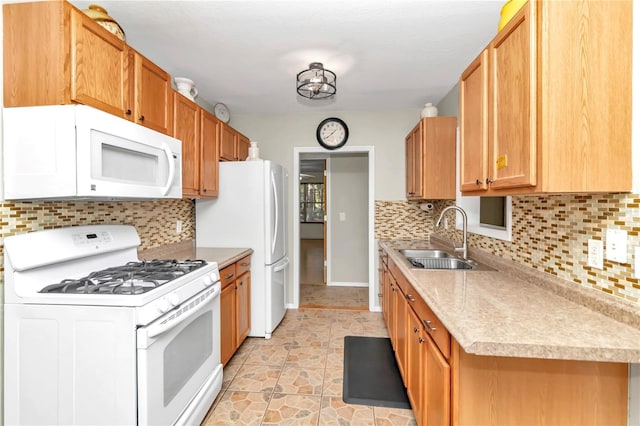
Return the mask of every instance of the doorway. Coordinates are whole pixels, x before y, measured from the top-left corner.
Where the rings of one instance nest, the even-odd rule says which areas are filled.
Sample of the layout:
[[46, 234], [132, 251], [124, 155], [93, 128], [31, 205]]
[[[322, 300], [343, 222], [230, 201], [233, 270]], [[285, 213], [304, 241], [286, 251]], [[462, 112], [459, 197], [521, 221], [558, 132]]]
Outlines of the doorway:
[[373, 188], [373, 147], [346, 147], [337, 152], [329, 152], [321, 148], [294, 148], [293, 189], [294, 224], [293, 229], [293, 291], [294, 307], [379, 310], [374, 295], [374, 244], [373, 225], [374, 211]]

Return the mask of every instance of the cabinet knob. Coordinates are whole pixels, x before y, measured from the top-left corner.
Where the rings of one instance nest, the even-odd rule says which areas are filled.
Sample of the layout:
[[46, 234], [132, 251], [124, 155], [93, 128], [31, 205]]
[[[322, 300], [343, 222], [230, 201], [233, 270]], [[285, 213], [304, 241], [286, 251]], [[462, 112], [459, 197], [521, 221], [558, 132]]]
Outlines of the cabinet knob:
[[493, 183], [494, 181], [494, 180], [490, 178], [486, 178], [486, 183], [489, 184]]
[[420, 330], [416, 327], [414, 327], [413, 330], [414, 333], [416, 333]]
[[480, 179], [476, 179], [476, 185], [482, 185], [482, 181]]
[[139, 117], [139, 121], [144, 121], [145, 118], [144, 115], [142, 115]]
[[419, 336], [418, 341], [420, 344], [424, 342], [424, 340], [421, 336], [420, 338]]
[[415, 299], [411, 294], [407, 294], [406, 297], [410, 302], [414, 302], [415, 300]]
[[125, 112], [125, 115], [130, 116], [132, 113], [133, 112], [129, 109], [128, 108]]
[[202, 188], [204, 189], [202, 191], [206, 193], [207, 192], [206, 188]]

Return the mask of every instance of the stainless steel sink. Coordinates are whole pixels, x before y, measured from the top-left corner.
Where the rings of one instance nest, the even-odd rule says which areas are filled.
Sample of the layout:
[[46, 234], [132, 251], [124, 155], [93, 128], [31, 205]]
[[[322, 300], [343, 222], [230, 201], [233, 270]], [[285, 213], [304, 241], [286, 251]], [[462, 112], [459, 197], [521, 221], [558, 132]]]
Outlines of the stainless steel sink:
[[467, 270], [474, 269], [477, 264], [475, 262], [452, 257], [446, 258], [427, 257], [425, 258], [408, 258], [409, 261], [414, 267], [422, 269], [434, 269], [457, 270]]
[[455, 256], [445, 251], [433, 249], [425, 249], [421, 250], [409, 249], [398, 250], [399, 252], [408, 258], [455, 258]]

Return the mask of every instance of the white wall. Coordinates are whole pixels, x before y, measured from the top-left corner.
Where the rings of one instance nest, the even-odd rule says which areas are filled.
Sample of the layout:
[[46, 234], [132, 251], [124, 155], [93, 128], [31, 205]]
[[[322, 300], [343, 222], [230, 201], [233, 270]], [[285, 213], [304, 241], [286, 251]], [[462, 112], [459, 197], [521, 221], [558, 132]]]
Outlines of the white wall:
[[[330, 112], [314, 111], [310, 106], [310, 113], [301, 114], [269, 115], [241, 115], [233, 116], [231, 125], [254, 141], [258, 142], [261, 157], [282, 164], [292, 173], [294, 147], [317, 147], [316, 134], [317, 125], [324, 119], [333, 116], [340, 118], [346, 122], [350, 133], [347, 146], [374, 146], [375, 153], [374, 199], [389, 201], [405, 199], [405, 173], [404, 140], [406, 135], [415, 125], [420, 117], [420, 108], [391, 111], [356, 111]], [[293, 303], [293, 268], [289, 268], [287, 303]], [[293, 234], [292, 209], [290, 207], [288, 220], [289, 226], [289, 250], [293, 249]], [[288, 199], [290, 204], [293, 199], [294, 183], [289, 179]]]
[[[330, 252], [328, 285], [339, 285], [368, 284], [368, 240], [367, 236], [368, 226], [368, 159], [366, 155], [360, 154], [355, 154], [347, 157], [333, 157], [330, 162], [329, 214], [330, 244]], [[340, 217], [342, 213], [344, 220]]]

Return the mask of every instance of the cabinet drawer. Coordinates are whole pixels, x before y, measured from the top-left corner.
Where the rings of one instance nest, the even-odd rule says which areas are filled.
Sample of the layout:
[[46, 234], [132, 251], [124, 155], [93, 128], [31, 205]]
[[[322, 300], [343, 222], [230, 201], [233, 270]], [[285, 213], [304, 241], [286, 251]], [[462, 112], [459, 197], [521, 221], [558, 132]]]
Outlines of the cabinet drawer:
[[247, 256], [239, 260], [236, 264], [236, 274], [238, 277], [245, 273], [245, 272], [249, 272], [251, 267], [251, 256]]
[[234, 263], [224, 268], [220, 271], [221, 283], [222, 288], [224, 288], [235, 281], [236, 277], [236, 264]]
[[[449, 360], [451, 349], [451, 341], [450, 334], [434, 313], [417, 293], [411, 285], [409, 285], [405, 292], [409, 304], [413, 309], [419, 318], [421, 324], [434, 341], [445, 358]], [[430, 321], [427, 323], [424, 321]]]

